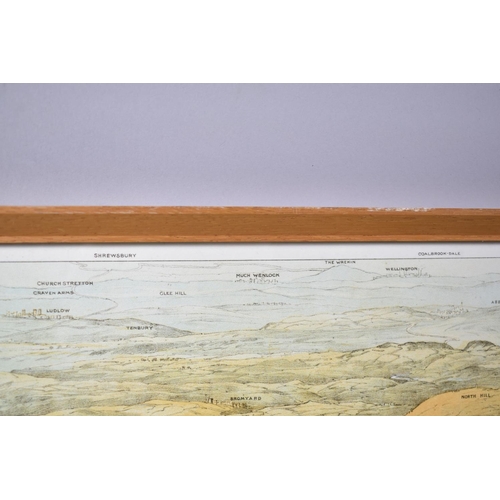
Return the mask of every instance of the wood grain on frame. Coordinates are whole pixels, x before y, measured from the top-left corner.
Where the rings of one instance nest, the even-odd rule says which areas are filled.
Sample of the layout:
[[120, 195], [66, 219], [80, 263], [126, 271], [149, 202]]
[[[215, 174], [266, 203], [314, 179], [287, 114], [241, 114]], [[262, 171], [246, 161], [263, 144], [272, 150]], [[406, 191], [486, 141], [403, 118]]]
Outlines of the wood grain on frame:
[[325, 208], [208, 207], [20, 207], [6, 206], [0, 208], [0, 243], [69, 243], [184, 242], [362, 242], [427, 241], [500, 241], [500, 209], [415, 209]]

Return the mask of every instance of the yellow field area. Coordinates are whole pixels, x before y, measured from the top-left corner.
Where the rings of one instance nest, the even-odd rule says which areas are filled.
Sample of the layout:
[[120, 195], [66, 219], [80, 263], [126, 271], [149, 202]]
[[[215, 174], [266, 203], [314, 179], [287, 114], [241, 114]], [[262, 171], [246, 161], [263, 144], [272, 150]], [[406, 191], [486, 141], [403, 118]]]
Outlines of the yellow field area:
[[[349, 352], [304, 353], [285, 356], [238, 359], [199, 358], [195, 359], [168, 358], [160, 353], [155, 356], [118, 356], [105, 360], [76, 362], [71, 368], [45, 371], [0, 372], [0, 414], [7, 415], [406, 415], [435, 415], [500, 414], [500, 375], [497, 368], [500, 364], [500, 348], [488, 342], [474, 342], [462, 349], [455, 349], [445, 344], [432, 343], [385, 344], [378, 347]], [[45, 352], [43, 356], [57, 356], [57, 350]]]

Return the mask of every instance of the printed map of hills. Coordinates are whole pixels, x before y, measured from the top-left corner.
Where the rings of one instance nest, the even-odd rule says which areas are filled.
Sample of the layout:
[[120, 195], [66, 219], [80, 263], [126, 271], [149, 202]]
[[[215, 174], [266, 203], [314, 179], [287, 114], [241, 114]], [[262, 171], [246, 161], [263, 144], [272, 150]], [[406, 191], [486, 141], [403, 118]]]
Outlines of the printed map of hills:
[[347, 415], [500, 414], [500, 258], [384, 259], [287, 259], [131, 261], [0, 262], [0, 415]]

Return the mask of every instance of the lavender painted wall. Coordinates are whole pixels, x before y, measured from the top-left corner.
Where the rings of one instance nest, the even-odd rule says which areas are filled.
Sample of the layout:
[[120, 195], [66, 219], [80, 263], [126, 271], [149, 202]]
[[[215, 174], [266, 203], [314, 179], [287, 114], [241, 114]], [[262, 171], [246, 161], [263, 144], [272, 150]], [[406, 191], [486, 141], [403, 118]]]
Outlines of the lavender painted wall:
[[4, 84], [0, 86], [0, 205], [209, 205], [421, 207], [500, 207], [500, 85], [404, 85], [337, 85], [253, 84], [189, 85], [30, 85]]

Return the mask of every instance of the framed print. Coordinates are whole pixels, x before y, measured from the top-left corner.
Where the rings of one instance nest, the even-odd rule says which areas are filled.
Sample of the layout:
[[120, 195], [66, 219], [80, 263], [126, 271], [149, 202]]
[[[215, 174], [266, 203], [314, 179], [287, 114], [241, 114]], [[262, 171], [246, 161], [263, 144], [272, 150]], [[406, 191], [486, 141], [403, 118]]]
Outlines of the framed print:
[[3, 207], [0, 211], [0, 367], [0, 415], [500, 415], [500, 210], [427, 210], [122, 207]]

